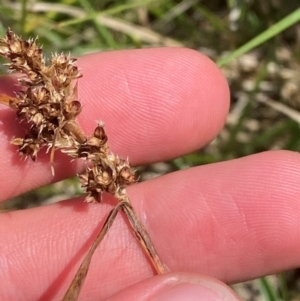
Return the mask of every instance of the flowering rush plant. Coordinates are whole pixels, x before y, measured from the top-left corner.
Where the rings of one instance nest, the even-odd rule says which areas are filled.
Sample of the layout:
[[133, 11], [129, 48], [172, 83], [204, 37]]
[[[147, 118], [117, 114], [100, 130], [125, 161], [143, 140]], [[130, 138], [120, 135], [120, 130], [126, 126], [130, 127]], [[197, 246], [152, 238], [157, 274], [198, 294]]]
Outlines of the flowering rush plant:
[[119, 211], [123, 211], [127, 217], [137, 238], [153, 265], [157, 273], [164, 273], [166, 269], [158, 256], [147, 232], [134, 210], [126, 193], [126, 187], [136, 182], [137, 178], [128, 161], [121, 158], [111, 152], [108, 143], [108, 138], [105, 131], [103, 122], [99, 122], [91, 136], [86, 136], [75, 118], [82, 112], [82, 107], [77, 95], [78, 80], [82, 75], [75, 64], [77, 60], [63, 54], [54, 53], [48, 61], [43, 55], [42, 48], [36, 44], [36, 39], [23, 40], [8, 28], [5, 38], [0, 39], [0, 55], [8, 60], [8, 70], [17, 72], [19, 86], [14, 97], [0, 94], [0, 103], [6, 105], [15, 110], [17, 118], [29, 125], [27, 132], [21, 137], [15, 138], [10, 142], [18, 147], [18, 151], [22, 157], [30, 158], [35, 162], [38, 153], [42, 148], [46, 147], [50, 153], [50, 164], [53, 175], [55, 171], [53, 166], [55, 151], [59, 150], [74, 159], [82, 159], [88, 162], [85, 172], [79, 176], [80, 184], [86, 191], [86, 202], [101, 202], [103, 192], [107, 192], [115, 196], [117, 203], [116, 207], [110, 212], [102, 229], [88, 252], [63, 299], [64, 300], [77, 300], [91, 261], [94, 252], [112, 224]]

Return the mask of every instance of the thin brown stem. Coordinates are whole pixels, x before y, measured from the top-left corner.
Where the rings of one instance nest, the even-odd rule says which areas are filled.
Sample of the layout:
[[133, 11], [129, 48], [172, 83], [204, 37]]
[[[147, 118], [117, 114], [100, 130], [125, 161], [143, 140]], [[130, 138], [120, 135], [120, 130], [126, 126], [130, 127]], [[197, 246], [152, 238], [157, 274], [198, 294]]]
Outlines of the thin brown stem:
[[168, 270], [161, 260], [147, 231], [128, 199], [127, 199], [123, 205], [121, 209], [127, 217], [132, 227], [134, 233], [137, 239], [141, 245], [146, 254], [150, 260], [157, 274], [165, 274]]
[[63, 301], [74, 301], [78, 300], [79, 295], [89, 269], [90, 263], [93, 255], [95, 251], [112, 225], [120, 209], [124, 206], [126, 202], [125, 201], [117, 204], [117, 206], [111, 210], [100, 232], [93, 243], [79, 268], [70, 285], [62, 300]]

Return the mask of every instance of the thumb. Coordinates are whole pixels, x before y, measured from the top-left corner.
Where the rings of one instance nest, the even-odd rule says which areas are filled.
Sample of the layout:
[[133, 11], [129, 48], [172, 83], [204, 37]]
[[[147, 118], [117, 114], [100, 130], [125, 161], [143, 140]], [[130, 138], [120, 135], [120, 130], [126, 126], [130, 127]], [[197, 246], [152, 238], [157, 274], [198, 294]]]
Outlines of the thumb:
[[183, 273], [169, 273], [163, 275], [155, 276], [135, 284], [127, 288], [108, 299], [110, 301], [125, 300], [136, 301], [214, 301], [240, 301], [236, 294], [225, 284], [213, 278], [207, 276]]

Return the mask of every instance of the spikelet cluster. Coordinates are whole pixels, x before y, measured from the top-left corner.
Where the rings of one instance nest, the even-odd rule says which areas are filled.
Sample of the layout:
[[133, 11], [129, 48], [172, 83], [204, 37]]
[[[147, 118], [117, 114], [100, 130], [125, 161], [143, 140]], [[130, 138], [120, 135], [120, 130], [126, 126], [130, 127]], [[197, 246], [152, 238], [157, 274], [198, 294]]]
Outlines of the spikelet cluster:
[[38, 47], [35, 39], [23, 40], [15, 34], [12, 30], [8, 29], [5, 37], [0, 40], [0, 55], [9, 60], [8, 67], [11, 71], [15, 71], [22, 75], [18, 79], [20, 90], [15, 92], [16, 96], [9, 101], [9, 106], [15, 110], [18, 119], [29, 124], [29, 129], [23, 137], [13, 139], [12, 143], [18, 146], [20, 155], [35, 161], [39, 150], [44, 147], [51, 149], [53, 154], [57, 148], [74, 159], [82, 158], [92, 163], [83, 174], [79, 176], [82, 185], [87, 191], [86, 202], [101, 201], [102, 192], [106, 191], [114, 195], [120, 200], [126, 199], [126, 186], [136, 182], [136, 177], [130, 167], [129, 162], [114, 155], [109, 149], [103, 123], [99, 122], [92, 136], [87, 138], [75, 118], [80, 114], [82, 107], [77, 95], [77, 79], [82, 76], [75, 64], [76, 60], [63, 54], [53, 54], [49, 62], [44, 58], [42, 48]]

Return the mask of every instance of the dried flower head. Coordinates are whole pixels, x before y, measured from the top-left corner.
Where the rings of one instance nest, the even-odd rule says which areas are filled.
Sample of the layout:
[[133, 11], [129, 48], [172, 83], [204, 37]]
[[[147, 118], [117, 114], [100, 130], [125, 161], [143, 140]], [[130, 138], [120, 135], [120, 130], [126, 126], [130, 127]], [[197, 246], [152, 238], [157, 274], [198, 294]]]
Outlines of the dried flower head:
[[113, 194], [120, 200], [126, 199], [125, 186], [134, 183], [136, 179], [127, 161], [121, 159], [110, 152], [103, 123], [99, 123], [91, 137], [87, 138], [76, 121], [76, 117], [80, 114], [82, 107], [77, 95], [77, 85], [76, 80], [82, 76], [75, 64], [76, 60], [63, 54], [53, 54], [49, 62], [44, 58], [42, 48], [38, 47], [35, 39], [23, 40], [8, 28], [5, 38], [0, 39], [0, 54], [9, 60], [9, 70], [20, 72], [21, 76], [18, 80], [21, 87], [20, 91], [16, 92], [16, 97], [9, 100], [9, 106], [16, 110], [17, 118], [31, 125], [24, 137], [12, 139], [12, 143], [18, 146], [20, 154], [35, 161], [39, 150], [45, 146], [52, 149], [51, 154], [51, 163], [52, 163], [55, 149], [59, 149], [73, 158], [83, 158], [92, 163], [92, 167], [86, 169], [85, 173], [79, 176], [82, 185], [87, 191], [86, 201], [101, 201], [101, 194], [105, 191]]

